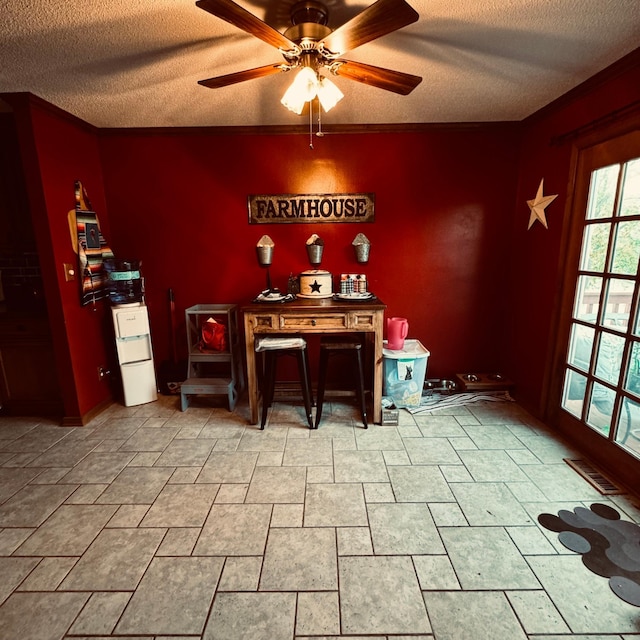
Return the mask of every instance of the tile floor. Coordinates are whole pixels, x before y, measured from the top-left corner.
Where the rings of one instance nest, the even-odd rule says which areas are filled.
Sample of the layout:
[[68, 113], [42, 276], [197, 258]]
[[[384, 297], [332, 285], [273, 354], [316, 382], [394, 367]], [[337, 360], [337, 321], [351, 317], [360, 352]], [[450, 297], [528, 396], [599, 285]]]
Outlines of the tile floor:
[[114, 405], [85, 428], [64, 428], [43, 420], [0, 418], [0, 637], [7, 640], [106, 639], [120, 637], [138, 640], [291, 640], [355, 638], [362, 640], [560, 640], [627, 640], [640, 637], [640, 610], [616, 598], [605, 579], [594, 574], [537, 522], [537, 515], [604, 501], [614, 506], [629, 520], [640, 522], [638, 502], [630, 496], [603, 497], [562, 461], [571, 451], [514, 403], [490, 403], [414, 417], [403, 410], [399, 426], [361, 428], [357, 412], [348, 399], [327, 405], [319, 431], [305, 428], [302, 408], [276, 402], [265, 432], [247, 424], [247, 407], [241, 403], [232, 415], [226, 408], [202, 402], [180, 413], [177, 397], [161, 397], [157, 403], [130, 408]]

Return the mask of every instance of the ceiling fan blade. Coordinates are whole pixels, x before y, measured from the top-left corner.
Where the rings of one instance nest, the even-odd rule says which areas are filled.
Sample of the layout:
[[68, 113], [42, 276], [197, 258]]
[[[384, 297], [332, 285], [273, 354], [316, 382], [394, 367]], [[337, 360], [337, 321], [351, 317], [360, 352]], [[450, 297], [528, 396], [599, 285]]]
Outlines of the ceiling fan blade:
[[218, 88], [238, 83], [279, 73], [288, 69], [287, 65], [279, 64], [273, 64], [238, 72], [198, 81], [198, 84], [210, 88]]
[[420, 15], [404, 0], [377, 0], [374, 4], [368, 7], [322, 40], [322, 44], [324, 48], [335, 54], [340, 55], [364, 44], [401, 28], [418, 20]]
[[421, 77], [409, 74], [382, 68], [357, 62], [340, 59], [334, 62], [338, 63], [332, 70], [336, 75], [389, 91], [403, 95], [407, 95], [422, 81]]
[[202, 9], [226, 21], [244, 31], [279, 49], [288, 50], [296, 49], [297, 45], [278, 31], [273, 28], [242, 7], [230, 0], [197, 0], [196, 5]]

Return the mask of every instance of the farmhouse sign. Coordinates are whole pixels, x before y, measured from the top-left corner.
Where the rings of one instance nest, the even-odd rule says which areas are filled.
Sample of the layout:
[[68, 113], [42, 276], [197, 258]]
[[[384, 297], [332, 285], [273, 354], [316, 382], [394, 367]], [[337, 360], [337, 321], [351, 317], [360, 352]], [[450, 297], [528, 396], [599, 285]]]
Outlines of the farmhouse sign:
[[350, 194], [254, 195], [248, 195], [249, 224], [281, 223], [355, 222], [374, 222], [374, 206], [375, 196], [371, 193]]

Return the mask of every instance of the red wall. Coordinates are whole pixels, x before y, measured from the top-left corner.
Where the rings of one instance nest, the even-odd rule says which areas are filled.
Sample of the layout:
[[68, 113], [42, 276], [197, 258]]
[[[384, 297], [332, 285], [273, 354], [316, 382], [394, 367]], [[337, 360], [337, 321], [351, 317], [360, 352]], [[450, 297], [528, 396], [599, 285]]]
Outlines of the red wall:
[[[309, 150], [307, 135], [220, 135], [218, 130], [150, 132], [94, 131], [38, 101], [17, 110], [34, 222], [39, 225], [38, 247], [46, 274], [45, 284], [54, 333], [62, 344], [57, 350], [68, 415], [84, 415], [109, 398], [109, 388], [97, 381], [96, 368], [114, 354], [106, 304], [96, 310], [79, 306], [77, 283], [64, 283], [62, 262], [74, 262], [65, 215], [73, 206], [73, 182], [79, 178], [85, 184], [116, 257], [142, 259], [157, 362], [169, 357], [169, 339], [166, 297], [168, 287], [174, 288], [179, 316], [193, 303], [246, 302], [264, 286], [264, 272], [257, 266], [254, 247], [261, 235], [268, 232], [276, 244], [272, 276], [275, 285], [285, 288], [288, 275], [308, 268], [304, 241], [315, 232], [326, 241], [322, 267], [334, 273], [366, 271], [372, 291], [388, 304], [388, 314], [408, 317], [411, 337], [419, 339], [431, 352], [427, 376], [448, 378], [458, 371], [501, 371], [515, 380], [517, 399], [539, 416], [542, 411], [556, 293], [563, 267], [562, 226], [570, 177], [571, 143], [553, 146], [549, 140], [640, 100], [639, 54], [631, 62], [588, 90], [584, 88], [518, 126], [438, 127], [403, 133], [332, 134], [315, 141], [315, 150]], [[326, 224], [248, 225], [247, 195], [256, 194], [374, 192], [376, 199], [376, 222], [369, 224]], [[548, 231], [538, 223], [527, 232], [529, 213], [526, 201], [534, 196], [541, 178], [545, 178], [545, 193], [560, 194], [547, 210]], [[350, 243], [358, 232], [366, 233], [372, 244], [370, 263], [363, 268], [356, 263]], [[178, 338], [184, 350], [184, 326]], [[521, 152], [518, 129], [524, 134]]]
[[51, 324], [66, 422], [76, 424], [95, 407], [110, 399], [112, 394], [109, 385], [98, 380], [97, 366], [111, 366], [111, 354], [105, 305], [81, 307], [79, 301], [79, 282], [65, 282], [63, 263], [77, 264], [77, 257], [72, 247], [67, 215], [75, 206], [75, 180], [82, 180], [101, 223], [108, 234], [108, 226], [97, 137], [93, 129], [45, 103], [23, 93], [6, 98], [15, 110], [32, 216], [45, 288], [49, 318]]
[[[157, 360], [168, 357], [166, 288], [173, 287], [180, 318], [185, 307], [199, 303], [246, 302], [264, 287], [265, 275], [257, 265], [254, 247], [262, 234], [268, 233], [276, 243], [271, 276], [275, 286], [285, 289], [289, 274], [309, 269], [304, 242], [314, 232], [326, 241], [322, 266], [336, 277], [342, 272], [366, 272], [372, 289], [388, 306], [388, 316], [408, 317], [411, 337], [419, 339], [431, 352], [428, 377], [447, 377], [464, 370], [498, 370], [507, 314], [505, 260], [514, 209], [517, 145], [513, 127], [488, 126], [483, 128], [435, 129], [426, 132], [328, 135], [309, 148], [306, 135], [216, 135], [205, 131], [160, 133], [103, 132], [100, 143], [111, 230], [110, 242], [117, 257], [142, 259]], [[347, 193], [372, 192], [376, 197], [375, 223], [291, 224], [248, 225], [247, 196], [251, 194]], [[351, 243], [359, 231], [371, 240], [370, 262], [363, 267], [356, 262]]]

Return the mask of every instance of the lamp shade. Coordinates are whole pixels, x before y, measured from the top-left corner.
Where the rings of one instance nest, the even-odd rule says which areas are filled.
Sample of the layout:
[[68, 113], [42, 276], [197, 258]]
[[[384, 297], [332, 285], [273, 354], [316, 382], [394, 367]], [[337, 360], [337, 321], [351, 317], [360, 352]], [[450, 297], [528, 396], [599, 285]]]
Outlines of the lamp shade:
[[325, 112], [327, 112], [335, 106], [344, 96], [340, 90], [332, 81], [325, 77], [320, 77], [318, 84], [318, 90], [317, 92], [318, 98]]
[[290, 110], [299, 115], [302, 113], [305, 103], [311, 101], [317, 96], [324, 110], [328, 112], [340, 100], [344, 97], [339, 88], [330, 80], [323, 76], [319, 76], [313, 68], [306, 66], [300, 70], [287, 90], [281, 99], [281, 103]]
[[303, 67], [298, 73], [282, 98], [280, 102], [290, 110], [301, 115], [305, 103], [312, 100], [317, 96], [318, 82], [315, 71], [309, 67]]

